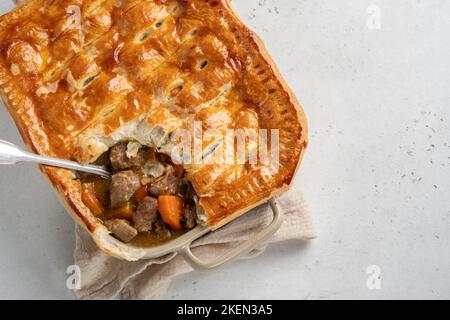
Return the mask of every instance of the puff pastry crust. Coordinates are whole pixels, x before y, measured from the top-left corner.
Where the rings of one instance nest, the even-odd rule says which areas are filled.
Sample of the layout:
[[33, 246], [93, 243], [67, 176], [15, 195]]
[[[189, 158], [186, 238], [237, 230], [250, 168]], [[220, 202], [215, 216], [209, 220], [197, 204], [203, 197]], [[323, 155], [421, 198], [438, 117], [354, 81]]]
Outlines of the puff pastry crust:
[[[279, 170], [270, 174], [263, 165], [237, 164], [195, 164], [187, 167], [189, 178], [200, 197], [200, 203], [206, 212], [208, 225], [217, 228], [270, 198], [286, 190], [293, 178], [307, 144], [307, 126], [304, 114], [294, 95], [285, 83], [261, 42], [236, 16], [228, 0], [30, 0], [0, 18], [0, 88], [2, 96], [24, 139], [32, 150], [39, 153], [91, 163], [111, 146], [122, 140], [135, 139], [143, 143], [158, 146], [154, 133], [161, 133], [164, 139], [177, 128], [192, 129], [193, 120], [202, 121], [203, 129], [224, 130], [230, 128], [279, 129]], [[136, 258], [123, 252], [124, 248], [110, 240], [100, 239], [108, 234], [80, 199], [80, 183], [71, 171], [41, 166], [76, 219], [91, 232], [98, 244], [107, 252], [130, 259]]]

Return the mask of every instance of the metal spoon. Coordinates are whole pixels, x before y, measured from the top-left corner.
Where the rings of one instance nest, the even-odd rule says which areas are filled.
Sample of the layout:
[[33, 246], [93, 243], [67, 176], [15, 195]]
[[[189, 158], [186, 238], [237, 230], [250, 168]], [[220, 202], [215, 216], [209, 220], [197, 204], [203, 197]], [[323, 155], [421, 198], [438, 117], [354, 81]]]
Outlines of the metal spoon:
[[111, 174], [106, 167], [94, 165], [85, 165], [78, 163], [74, 161], [64, 160], [56, 158], [38, 155], [33, 153], [28, 152], [13, 144], [2, 140], [0, 140], [0, 164], [15, 164], [21, 162], [33, 162], [55, 167], [59, 167], [93, 174], [101, 176], [108, 179], [111, 178]]

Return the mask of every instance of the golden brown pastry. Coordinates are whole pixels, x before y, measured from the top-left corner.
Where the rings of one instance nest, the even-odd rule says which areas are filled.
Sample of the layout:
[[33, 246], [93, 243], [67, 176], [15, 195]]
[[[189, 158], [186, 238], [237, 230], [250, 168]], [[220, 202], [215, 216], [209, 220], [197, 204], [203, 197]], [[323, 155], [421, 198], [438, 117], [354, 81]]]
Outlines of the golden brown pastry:
[[[195, 133], [195, 123], [200, 123], [203, 131], [215, 129], [216, 134], [204, 139], [201, 145], [201, 155], [206, 154], [211, 146], [221, 141], [218, 137], [231, 129], [279, 129], [279, 167], [273, 171], [270, 164], [256, 163], [185, 163], [188, 178], [194, 187], [206, 215], [206, 222], [213, 230], [287, 189], [293, 178], [307, 144], [307, 126], [305, 117], [294, 95], [285, 83], [261, 42], [235, 15], [228, 0], [30, 0], [0, 18], [0, 87], [2, 97], [27, 144], [37, 153], [91, 163], [113, 146], [122, 141], [135, 141], [168, 153], [173, 147], [172, 135], [179, 128]], [[73, 216], [89, 231], [99, 246], [108, 253], [134, 261], [143, 255], [141, 249], [124, 244], [109, 236], [109, 232], [82, 201], [81, 183], [72, 171], [42, 166], [42, 170], [49, 178]]]

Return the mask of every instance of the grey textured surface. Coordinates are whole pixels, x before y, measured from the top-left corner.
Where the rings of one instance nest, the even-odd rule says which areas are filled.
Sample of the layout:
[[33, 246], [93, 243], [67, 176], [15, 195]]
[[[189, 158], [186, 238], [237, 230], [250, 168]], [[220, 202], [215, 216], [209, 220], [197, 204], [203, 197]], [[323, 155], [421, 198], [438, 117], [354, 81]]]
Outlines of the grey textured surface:
[[[449, 19], [450, 2], [434, 0], [426, 1], [401, 0], [397, 1], [267, 0], [234, 0], [238, 12], [262, 37], [281, 70], [303, 105], [310, 121], [311, 143], [296, 182], [301, 185], [315, 215], [319, 238], [310, 244], [284, 243], [271, 247], [266, 254], [254, 260], [236, 263], [217, 272], [206, 274], [193, 273], [179, 278], [171, 285], [167, 298], [398, 298], [450, 298], [450, 178], [450, 60]], [[74, 298], [66, 286], [66, 267], [72, 263], [73, 224], [50, 190], [48, 184], [34, 166], [20, 165], [16, 167], [0, 167], [0, 212], [0, 298]], [[0, 108], [0, 138], [19, 143], [18, 134], [5, 110]], [[368, 290], [366, 268], [376, 264], [381, 269], [381, 290]], [[366, 26], [369, 5], [377, 5], [380, 11], [381, 29], [372, 30]], [[1, 0], [0, 12], [6, 12], [13, 5], [7, 0]]]

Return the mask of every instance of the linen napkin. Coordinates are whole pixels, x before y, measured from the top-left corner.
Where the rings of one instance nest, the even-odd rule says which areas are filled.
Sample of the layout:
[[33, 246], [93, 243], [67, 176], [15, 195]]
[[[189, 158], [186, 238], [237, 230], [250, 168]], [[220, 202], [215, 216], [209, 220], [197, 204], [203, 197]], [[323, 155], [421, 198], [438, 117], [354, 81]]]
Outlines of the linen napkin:
[[[175, 253], [160, 258], [133, 262], [123, 261], [103, 254], [98, 248], [85, 230], [77, 225], [76, 230], [76, 246], [74, 254], [75, 264], [79, 266], [81, 277], [81, 288], [75, 291], [75, 295], [81, 299], [112, 299], [120, 295], [124, 299], [159, 299], [163, 297], [174, 277], [193, 271], [191, 267], [185, 262], [183, 258]], [[222, 255], [228, 250], [249, 238], [270, 222], [273, 216], [269, 204], [264, 204], [217, 230], [210, 233], [193, 243], [193, 253], [202, 259], [208, 261]], [[280, 229], [268, 242], [272, 243], [288, 240], [312, 240], [316, 235], [309, 210], [301, 192], [297, 188], [292, 190], [277, 198], [277, 202], [284, 215], [284, 221]], [[260, 254], [265, 250], [267, 243], [265, 243], [241, 258], [246, 259], [252, 258]]]

